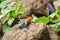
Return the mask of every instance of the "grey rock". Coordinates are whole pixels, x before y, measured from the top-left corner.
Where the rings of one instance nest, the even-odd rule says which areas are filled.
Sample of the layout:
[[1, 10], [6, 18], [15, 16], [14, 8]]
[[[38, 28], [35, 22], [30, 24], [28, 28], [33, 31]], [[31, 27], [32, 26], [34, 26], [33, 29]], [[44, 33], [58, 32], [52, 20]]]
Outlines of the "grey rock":
[[18, 25], [16, 25], [6, 32], [3, 37], [2, 40], [40, 40], [38, 39], [42, 37], [41, 36], [42, 32], [46, 29], [46, 25], [42, 23], [43, 24], [36, 24], [32, 23], [34, 24], [30, 24], [28, 28], [21, 28], [23, 29], [19, 28], [17, 29], [14, 27]]

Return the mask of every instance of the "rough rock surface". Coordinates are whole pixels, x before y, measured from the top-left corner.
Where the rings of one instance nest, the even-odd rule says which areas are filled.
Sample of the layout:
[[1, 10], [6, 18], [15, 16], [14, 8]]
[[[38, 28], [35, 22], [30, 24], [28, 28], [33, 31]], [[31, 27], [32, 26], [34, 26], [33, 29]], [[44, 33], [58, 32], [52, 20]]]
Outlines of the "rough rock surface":
[[48, 31], [49, 31], [50, 39], [53, 40], [60, 40], [60, 30], [58, 30], [55, 32], [53, 28], [49, 28]]
[[[27, 8], [27, 13], [28, 11], [27, 16], [29, 16], [33, 13], [34, 14], [38, 17], [43, 16], [48, 16], [49, 14], [48, 9], [46, 3], [49, 2], [47, 3], [52, 3], [51, 6], [52, 4], [53, 6], [53, 2], [51, 1], [53, 0], [15, 0], [16, 1], [12, 0], [11, 4], [12, 2], [16, 2], [20, 4], [21, 4], [20, 10], [21, 9], [25, 7]], [[52, 1], [56, 1], [54, 0]], [[25, 17], [26, 17], [26, 16], [25, 15]]]
[[[2, 40], [39, 40], [39, 39], [41, 36], [42, 32], [46, 29], [46, 25], [42, 23], [43, 24], [30, 24], [28, 28], [19, 29], [21, 28], [16, 29], [15, 26], [10, 29], [10, 30], [5, 33]], [[17, 26], [17, 25], [16, 24], [16, 26]]]
[[56, 10], [60, 10], [60, 0], [58, 0], [53, 3], [56, 9]]

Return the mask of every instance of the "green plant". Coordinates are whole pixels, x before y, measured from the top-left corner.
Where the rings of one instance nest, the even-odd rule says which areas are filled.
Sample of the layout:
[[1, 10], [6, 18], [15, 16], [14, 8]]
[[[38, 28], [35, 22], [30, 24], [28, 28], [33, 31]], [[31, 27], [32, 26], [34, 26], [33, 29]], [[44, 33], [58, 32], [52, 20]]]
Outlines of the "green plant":
[[[35, 23], [44, 23], [49, 26], [47, 27], [49, 28], [54, 28], [54, 31], [57, 31], [57, 29], [60, 29], [60, 11], [57, 11], [53, 13], [47, 17], [43, 16], [44, 17], [40, 17], [35, 20]], [[51, 24], [48, 24], [49, 23]], [[53, 23], [53, 24], [52, 25], [52, 23]]]
[[50, 18], [48, 17], [42, 16], [44, 17], [41, 17], [35, 20], [36, 23], [45, 23], [46, 24], [50, 22]]
[[[16, 18], [20, 15], [24, 14], [26, 10], [26, 8], [21, 8], [23, 9], [19, 11], [20, 5], [21, 4], [16, 4], [14, 8], [12, 8], [14, 9], [10, 11], [5, 17], [3, 21], [3, 24], [7, 22], [9, 23], [7, 24], [11, 25], [13, 22], [15, 18]], [[9, 22], [10, 20], [11, 22]], [[13, 21], [11, 21], [11, 20], [12, 20]]]
[[[20, 15], [22, 15], [26, 12], [26, 8], [22, 8], [20, 11], [20, 4], [16, 3], [16, 4], [12, 10], [10, 10], [8, 4], [11, 0], [7, 0], [3, 1], [0, 5], [1, 11], [0, 20], [2, 17], [3, 19], [3, 21], [2, 21], [4, 25], [3, 26], [3, 32], [6, 32], [10, 27], [14, 21], [14, 19], [15, 21], [17, 17], [19, 20]], [[3, 17], [4, 17], [5, 18], [3, 18]]]
[[60, 11], [56, 11], [56, 16], [59, 20], [60, 18]]
[[2, 2], [1, 1], [0, 8], [2, 8], [6, 7], [6, 5], [12, 0], [6, 0]]
[[21, 14], [22, 15], [26, 12], [26, 8], [21, 8], [23, 9], [19, 11], [20, 5], [21, 4], [16, 4], [13, 9], [13, 10], [10, 11], [5, 17], [3, 21], [3, 24], [7, 24], [6, 23], [11, 26], [11, 25], [14, 21], [16, 17], [17, 19], [19, 15], [19, 18]]
[[6, 25], [3, 26], [3, 33], [9, 30], [10, 28], [10, 26], [6, 24]]
[[48, 29], [49, 28], [53, 28], [55, 32], [56, 31], [59, 29], [60, 29], [60, 22], [57, 22], [59, 23], [49, 25]]

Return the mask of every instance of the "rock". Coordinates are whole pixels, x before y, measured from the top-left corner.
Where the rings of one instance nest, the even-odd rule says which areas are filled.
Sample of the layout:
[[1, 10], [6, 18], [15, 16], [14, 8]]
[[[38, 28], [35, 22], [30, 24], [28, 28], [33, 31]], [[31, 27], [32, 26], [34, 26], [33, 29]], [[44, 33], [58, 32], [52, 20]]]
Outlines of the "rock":
[[57, 40], [60, 40], [60, 29], [59, 29], [56, 34], [57, 34], [58, 38], [57, 36]]
[[3, 37], [2, 40], [40, 40], [38, 39], [42, 37], [41, 36], [42, 32], [46, 29], [46, 25], [42, 23], [43, 24], [36, 24], [32, 23], [34, 24], [30, 24], [28, 28], [24, 28], [20, 29], [20, 28], [17, 29], [14, 27], [18, 25], [16, 25], [6, 32]]
[[53, 40], [57, 40], [57, 35], [55, 31], [52, 31], [55, 29], [49, 28], [48, 30], [50, 35], [50, 39]]
[[60, 40], [60, 30], [54, 31], [54, 29], [53, 28], [49, 28], [48, 30], [50, 35], [50, 39], [53, 40]]
[[42, 31], [41, 38], [38, 40], [51, 40], [50, 35], [47, 27], [43, 32]]
[[60, 0], [58, 0], [53, 3], [55, 7], [56, 10], [60, 10]]
[[27, 17], [32, 15], [30, 14], [33, 14], [37, 16], [37, 17], [44, 16], [48, 16], [49, 14], [48, 10], [48, 6], [46, 5], [47, 1], [49, 4], [50, 2], [52, 6], [54, 1], [56, 0], [53, 0], [53, 1], [52, 3], [52, 0], [15, 0], [16, 1], [12, 0], [12, 2], [10, 4], [13, 2], [16, 3], [16, 2], [20, 4], [21, 4], [20, 9], [25, 8], [23, 7], [27, 8], [27, 13], [26, 11], [25, 16], [23, 14], [22, 18], [23, 16], [26, 17], [27, 15]]

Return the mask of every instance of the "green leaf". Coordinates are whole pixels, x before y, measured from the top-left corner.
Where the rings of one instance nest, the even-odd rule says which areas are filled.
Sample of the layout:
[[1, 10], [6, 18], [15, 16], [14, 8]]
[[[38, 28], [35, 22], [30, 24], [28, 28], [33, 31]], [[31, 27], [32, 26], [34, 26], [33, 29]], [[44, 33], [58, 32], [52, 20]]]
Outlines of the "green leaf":
[[0, 15], [0, 19], [1, 19], [5, 16], [3, 15], [4, 14]]
[[14, 11], [13, 15], [12, 13], [13, 17], [17, 18], [16, 17], [21, 14], [22, 15], [26, 12], [26, 8], [21, 8], [23, 9], [19, 11], [20, 6], [21, 5], [17, 3], [14, 8], [14, 9], [13, 13]]
[[9, 30], [10, 26], [6, 24], [6, 25], [3, 26], [3, 33]]
[[49, 17], [52, 19], [53, 18], [56, 16], [56, 13], [52, 13]]
[[56, 11], [56, 17], [60, 19], [60, 11]]
[[17, 14], [20, 15], [20, 14], [23, 15], [24, 13], [25, 12], [18, 11]]
[[17, 13], [20, 7], [20, 4], [17, 3], [14, 8], [15, 13]]
[[8, 17], [6, 17], [5, 19], [4, 17], [3, 24], [4, 24], [8, 21]]
[[41, 17], [35, 20], [36, 23], [43, 23], [48, 24], [46, 23], [50, 22], [50, 19], [44, 16], [45, 17]]
[[7, 15], [7, 13], [11, 12], [9, 11], [12, 11], [7, 8], [3, 9], [2, 8], [1, 12], [3, 15]]
[[56, 19], [51, 21], [54, 23], [56, 23], [60, 21], [60, 19]]
[[32, 19], [33, 17], [32, 22], [36, 22], [34, 21], [38, 18], [36, 16], [32, 14]]
[[18, 10], [17, 15], [23, 15], [24, 13], [25, 12], [19, 11]]
[[0, 4], [0, 8], [4, 8], [11, 0], [6, 0], [4, 1]]
[[60, 22], [57, 22], [59, 23], [49, 25], [49, 28], [60, 29]]
[[3, 22], [3, 24], [8, 21], [10, 17], [10, 13], [8, 14], [7, 15], [4, 19]]
[[27, 9], [26, 8], [22, 8], [21, 13], [22, 14], [24, 14], [25, 13]]
[[14, 18], [10, 18], [12, 19], [9, 19], [8, 24], [9, 25], [10, 25], [14, 22]]

